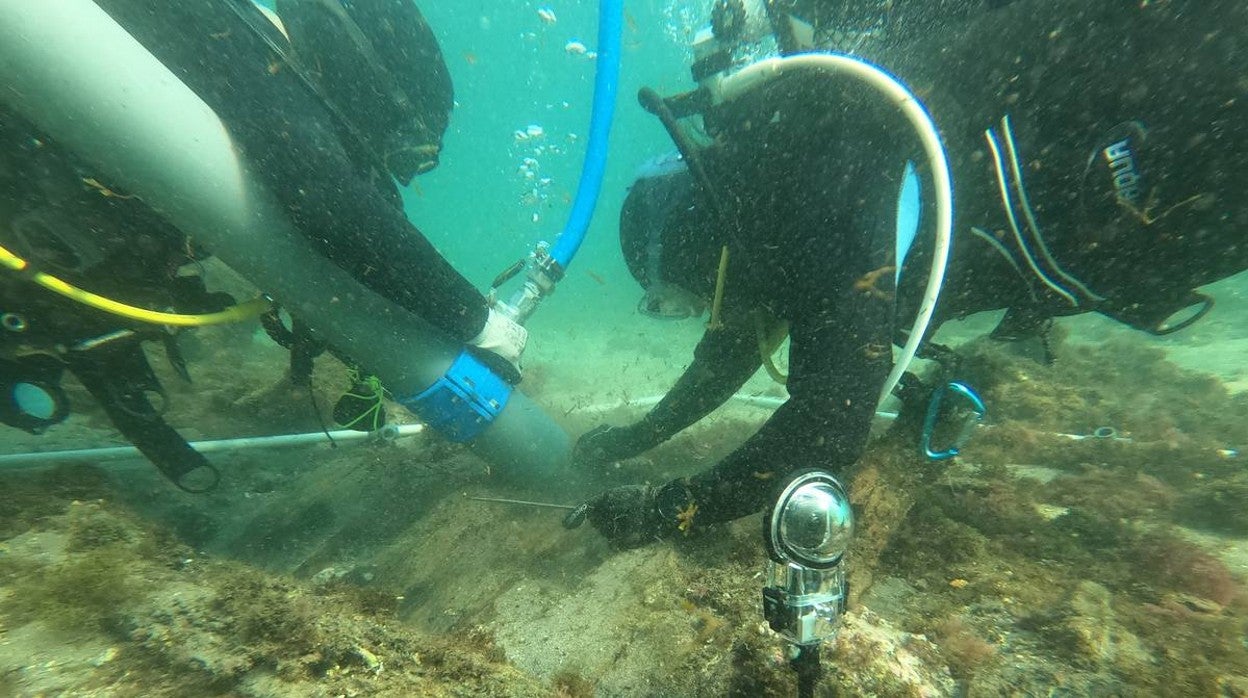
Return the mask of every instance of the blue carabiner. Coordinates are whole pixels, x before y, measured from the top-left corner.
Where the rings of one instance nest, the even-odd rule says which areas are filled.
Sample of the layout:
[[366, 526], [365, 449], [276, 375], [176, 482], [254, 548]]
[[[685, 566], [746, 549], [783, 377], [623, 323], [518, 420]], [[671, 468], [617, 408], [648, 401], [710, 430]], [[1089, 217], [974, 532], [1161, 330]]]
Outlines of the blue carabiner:
[[[923, 427], [922, 440], [923, 453], [928, 459], [937, 461], [949, 459], [959, 455], [961, 449], [969, 439], [975, 426], [982, 422], [986, 413], [985, 403], [975, 390], [961, 381], [953, 381], [948, 383], [934, 395], [928, 407]], [[933, 450], [931, 442], [945, 395], [951, 391], [968, 402], [971, 409], [956, 439], [948, 448], [938, 451]]]

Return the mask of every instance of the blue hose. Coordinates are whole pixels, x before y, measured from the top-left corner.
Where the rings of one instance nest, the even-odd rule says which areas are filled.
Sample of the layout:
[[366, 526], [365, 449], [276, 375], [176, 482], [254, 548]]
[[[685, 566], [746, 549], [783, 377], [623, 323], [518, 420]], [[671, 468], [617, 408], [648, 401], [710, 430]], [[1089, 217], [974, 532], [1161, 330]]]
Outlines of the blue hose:
[[561, 269], [566, 269], [582, 244], [594, 212], [604, 177], [608, 150], [608, 141], [617, 97], [622, 47], [623, 0], [600, 0], [599, 4], [597, 65], [589, 136], [586, 154], [571, 213], [550, 254]]

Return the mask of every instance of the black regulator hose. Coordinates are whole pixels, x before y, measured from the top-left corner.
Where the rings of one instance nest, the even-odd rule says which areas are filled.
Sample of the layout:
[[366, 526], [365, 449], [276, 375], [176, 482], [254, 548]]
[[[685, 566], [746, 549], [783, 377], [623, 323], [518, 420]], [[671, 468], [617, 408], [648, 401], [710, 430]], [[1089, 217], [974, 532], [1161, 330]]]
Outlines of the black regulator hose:
[[644, 87], [639, 90], [638, 99], [641, 106], [660, 120], [703, 192], [707, 197], [715, 215], [723, 222], [727, 219], [727, 211], [712, 180], [709, 175], [695, 145], [681, 127], [676, 117], [664, 98], [651, 88]]

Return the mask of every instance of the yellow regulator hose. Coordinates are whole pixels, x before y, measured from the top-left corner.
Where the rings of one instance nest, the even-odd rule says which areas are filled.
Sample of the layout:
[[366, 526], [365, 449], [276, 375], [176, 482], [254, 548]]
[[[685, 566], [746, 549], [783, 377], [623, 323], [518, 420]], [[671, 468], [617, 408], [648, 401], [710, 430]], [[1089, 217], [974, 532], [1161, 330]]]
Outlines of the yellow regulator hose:
[[259, 298], [238, 304], [219, 312], [195, 315], [161, 312], [133, 306], [86, 291], [49, 274], [31, 269], [28, 262], [0, 245], [0, 265], [16, 272], [23, 272], [27, 279], [57, 294], [96, 309], [132, 320], [153, 324], [186, 327], [213, 325], [237, 322], [257, 317], [272, 307], [269, 301]]

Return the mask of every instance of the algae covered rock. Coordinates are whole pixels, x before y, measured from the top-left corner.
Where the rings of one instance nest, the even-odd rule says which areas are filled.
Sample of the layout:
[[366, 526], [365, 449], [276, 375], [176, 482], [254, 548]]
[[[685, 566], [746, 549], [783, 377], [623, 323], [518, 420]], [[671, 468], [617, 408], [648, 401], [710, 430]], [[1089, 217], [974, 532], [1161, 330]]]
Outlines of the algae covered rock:
[[1226, 477], [1212, 478], [1201, 481], [1186, 494], [1180, 503], [1178, 513], [1180, 520], [1199, 527], [1235, 535], [1248, 535], [1248, 473], [1238, 472]]
[[1084, 580], [1075, 587], [1058, 613], [1058, 620], [1047, 628], [1049, 637], [1066, 648], [1080, 664], [1096, 670], [1127, 673], [1138, 670], [1150, 664], [1152, 660], [1137, 637], [1118, 622], [1114, 609], [1112, 593], [1105, 587], [1095, 582]]
[[38, 527], [0, 542], [0, 637], [20, 639], [20, 652], [0, 652], [0, 695], [93, 695], [94, 686], [111, 687], [99, 695], [258, 696], [546, 696], [552, 688], [507, 663], [488, 633], [470, 631], [449, 637], [432, 637], [396, 622], [392, 610], [379, 609], [359, 591], [315, 589], [290, 578], [202, 556], [169, 539], [153, 527], [105, 501], [61, 502], [61, 513], [43, 519]]
[[838, 637], [832, 645], [828, 665], [835, 667], [835, 674], [827, 678], [845, 695], [871, 695], [933, 697], [952, 695], [955, 691], [955, 682], [942, 660], [938, 647], [925, 637], [896, 629], [888, 621], [867, 609], [846, 615]]

